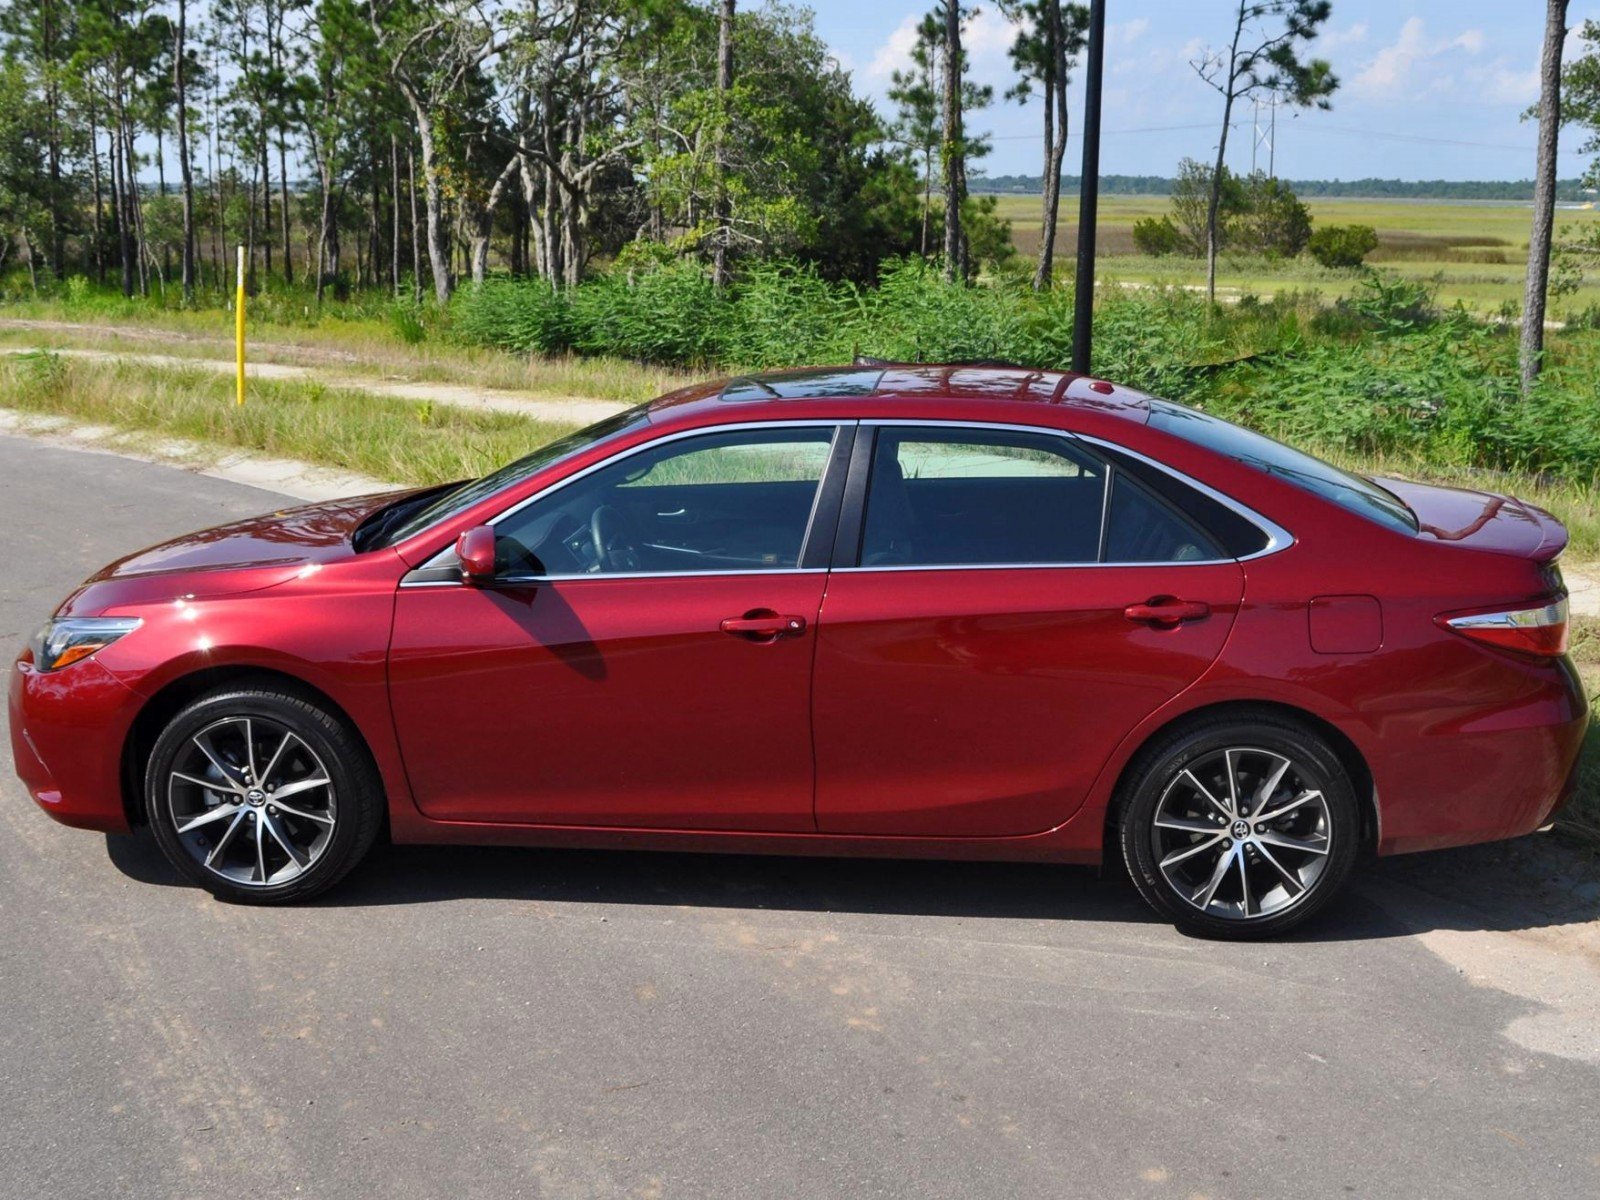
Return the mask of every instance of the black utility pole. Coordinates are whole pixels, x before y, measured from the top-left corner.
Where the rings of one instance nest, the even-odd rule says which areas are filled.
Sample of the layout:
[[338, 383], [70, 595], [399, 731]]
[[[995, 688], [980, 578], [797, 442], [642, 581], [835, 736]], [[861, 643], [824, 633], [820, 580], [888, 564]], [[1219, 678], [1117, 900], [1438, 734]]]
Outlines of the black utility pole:
[[1075, 280], [1075, 297], [1071, 368], [1074, 372], [1088, 373], [1090, 369], [1094, 294], [1096, 233], [1105, 13], [1105, 0], [1092, 0], [1087, 49], [1086, 95], [1082, 135], [1083, 151]]

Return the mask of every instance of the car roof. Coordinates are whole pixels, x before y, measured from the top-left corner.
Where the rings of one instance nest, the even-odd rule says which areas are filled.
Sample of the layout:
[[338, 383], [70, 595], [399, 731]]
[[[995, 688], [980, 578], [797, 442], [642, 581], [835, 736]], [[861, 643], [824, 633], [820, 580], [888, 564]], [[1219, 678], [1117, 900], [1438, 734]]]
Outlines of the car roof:
[[814, 367], [737, 376], [691, 387], [664, 395], [647, 406], [653, 416], [685, 416], [684, 410], [735, 405], [767, 409], [791, 401], [871, 402], [875, 411], [895, 400], [1049, 404], [1088, 408], [1143, 423], [1148, 417], [1150, 396], [1139, 391], [1082, 374], [992, 363], [905, 364], [863, 360], [851, 365]]

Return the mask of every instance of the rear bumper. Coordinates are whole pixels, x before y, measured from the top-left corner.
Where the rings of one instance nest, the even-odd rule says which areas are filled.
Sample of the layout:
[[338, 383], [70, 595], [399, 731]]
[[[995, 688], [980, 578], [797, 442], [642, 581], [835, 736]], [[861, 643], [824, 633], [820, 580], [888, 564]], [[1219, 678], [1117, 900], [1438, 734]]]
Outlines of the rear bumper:
[[129, 825], [123, 803], [120, 773], [121, 749], [141, 699], [92, 659], [50, 674], [37, 673], [30, 661], [20, 660], [13, 666], [8, 692], [10, 739], [15, 768], [29, 795], [50, 816], [68, 826], [108, 832], [127, 832]]
[[1382, 830], [1377, 852], [1389, 854], [1444, 848], [1522, 836], [1541, 827], [1571, 798], [1576, 786], [1578, 761], [1590, 722], [1587, 699], [1574, 667], [1563, 661], [1552, 668], [1547, 682], [1519, 704], [1416, 729], [1377, 776]]

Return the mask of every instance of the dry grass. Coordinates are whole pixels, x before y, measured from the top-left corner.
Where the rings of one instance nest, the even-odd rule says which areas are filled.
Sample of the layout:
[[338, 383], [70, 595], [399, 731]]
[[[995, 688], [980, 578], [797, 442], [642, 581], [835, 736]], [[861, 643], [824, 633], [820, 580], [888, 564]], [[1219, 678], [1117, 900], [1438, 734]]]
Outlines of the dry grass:
[[27, 412], [60, 415], [121, 430], [151, 432], [226, 447], [234, 447], [404, 482], [425, 484], [480, 475], [568, 431], [570, 427], [503, 413], [486, 413], [385, 399], [315, 382], [252, 382], [245, 406], [233, 403], [233, 381], [208, 370], [168, 369], [118, 362], [99, 362], [39, 353], [0, 360], [0, 406]]
[[[399, 382], [440, 382], [516, 392], [534, 399], [575, 398], [637, 402], [679, 388], [695, 379], [682, 372], [607, 357], [542, 359], [458, 344], [436, 336], [408, 345], [383, 322], [335, 320], [314, 326], [253, 322], [247, 337], [250, 360], [314, 367], [336, 382], [339, 374], [381, 377]], [[224, 311], [184, 312], [150, 307], [128, 316], [87, 316], [60, 305], [38, 302], [23, 306], [7, 306], [0, 315], [30, 323], [0, 326], [0, 345], [40, 348], [78, 348], [202, 359], [232, 359], [232, 317]]]

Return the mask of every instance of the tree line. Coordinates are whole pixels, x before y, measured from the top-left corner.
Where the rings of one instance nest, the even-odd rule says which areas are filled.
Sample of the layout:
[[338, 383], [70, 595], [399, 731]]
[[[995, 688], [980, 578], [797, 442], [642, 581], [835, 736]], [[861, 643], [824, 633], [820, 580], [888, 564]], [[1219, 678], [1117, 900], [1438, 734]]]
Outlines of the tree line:
[[[569, 287], [598, 261], [638, 264], [681, 257], [702, 259], [721, 285], [741, 259], [785, 256], [812, 264], [828, 278], [871, 279], [884, 258], [913, 252], [940, 256], [951, 278], [966, 278], [1010, 243], [989, 205], [968, 195], [966, 164], [985, 150], [964, 131], [969, 108], [989, 99], [969, 83], [961, 37], [976, 6], [943, 0], [929, 12], [914, 71], [897, 84], [897, 111], [886, 118], [856, 94], [802, 7], [777, 1], [750, 8], [729, 0], [3, 0], [0, 4], [0, 270], [26, 269], [31, 280], [85, 275], [130, 295], [225, 286], [232, 244], [245, 245], [253, 284], [395, 288], [446, 299], [459, 283], [499, 269]], [[1008, 0], [1000, 6], [1017, 21], [1015, 98], [1043, 97], [1042, 165], [1059, 171], [1067, 139], [1066, 81], [1083, 42], [1084, 8], [1054, 0]]]

